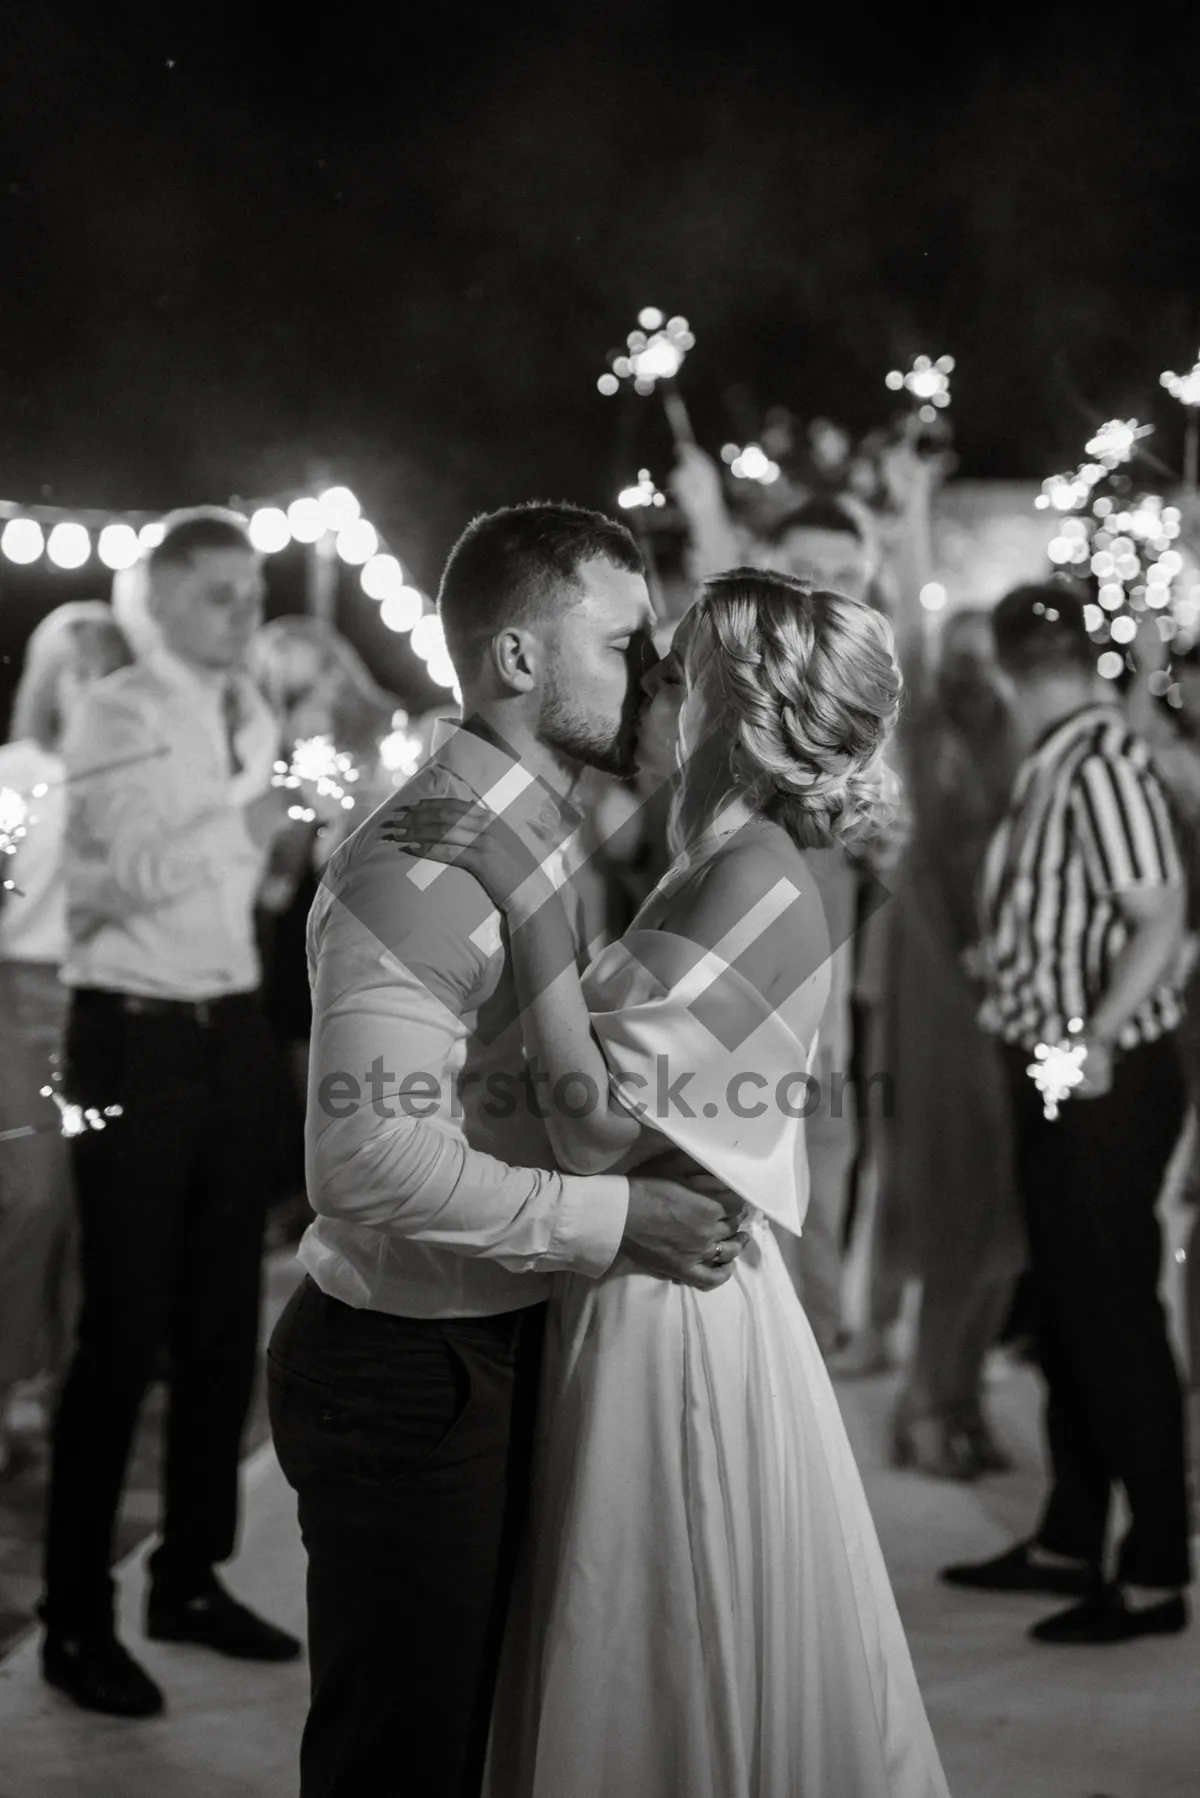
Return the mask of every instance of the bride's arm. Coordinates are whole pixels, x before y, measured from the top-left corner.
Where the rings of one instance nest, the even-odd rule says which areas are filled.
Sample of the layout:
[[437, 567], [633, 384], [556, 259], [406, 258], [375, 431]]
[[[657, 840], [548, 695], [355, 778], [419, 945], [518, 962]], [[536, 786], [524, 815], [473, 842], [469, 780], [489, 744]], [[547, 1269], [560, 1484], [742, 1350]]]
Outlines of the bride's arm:
[[562, 901], [556, 893], [526, 912], [515, 902], [505, 907], [509, 928], [511, 956], [526, 1052], [535, 1080], [549, 1082], [548, 1132], [559, 1166], [570, 1173], [589, 1174], [606, 1171], [628, 1154], [643, 1133], [638, 1119], [611, 1095], [607, 1061], [593, 1031], [576, 968], [574, 942]]
[[607, 1171], [629, 1154], [644, 1133], [638, 1119], [611, 1096], [608, 1064], [592, 1030], [576, 967], [576, 944], [561, 900], [525, 838], [481, 805], [451, 799], [423, 801], [413, 808], [402, 808], [380, 826], [380, 834], [410, 852], [455, 865], [474, 875], [506, 922], [525, 1049], [534, 1081], [549, 1088], [545, 1119], [555, 1156], [563, 1171], [587, 1174]]

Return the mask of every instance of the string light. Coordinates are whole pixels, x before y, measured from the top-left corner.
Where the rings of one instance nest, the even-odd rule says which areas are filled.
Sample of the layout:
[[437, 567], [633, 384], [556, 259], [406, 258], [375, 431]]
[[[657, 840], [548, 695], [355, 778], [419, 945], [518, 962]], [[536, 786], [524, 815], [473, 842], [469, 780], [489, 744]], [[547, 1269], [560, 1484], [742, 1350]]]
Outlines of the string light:
[[129, 523], [118, 522], [106, 525], [100, 531], [96, 550], [101, 561], [106, 567], [115, 572], [131, 567], [138, 561], [141, 551], [137, 532]]
[[0, 550], [12, 562], [19, 565], [31, 564], [39, 559], [45, 547], [45, 540], [41, 525], [34, 519], [19, 517], [8, 520], [0, 536]]
[[319, 497], [318, 504], [324, 528], [336, 535], [358, 520], [361, 515], [361, 506], [353, 492], [344, 486], [335, 486], [322, 493]]
[[457, 699], [461, 697], [455, 670], [447, 649], [441, 621], [436, 613], [430, 612], [418, 619], [413, 627], [410, 640], [413, 651], [425, 664], [427, 676], [436, 685], [453, 690]]
[[294, 540], [305, 545], [313, 544], [324, 534], [327, 527], [320, 502], [310, 496], [293, 500], [287, 510], [287, 521]]
[[45, 551], [56, 568], [82, 568], [92, 551], [92, 541], [85, 526], [62, 523], [53, 529]]
[[368, 559], [362, 569], [360, 579], [363, 590], [367, 597], [380, 602], [386, 599], [389, 595], [400, 591], [404, 585], [404, 574], [400, 563], [393, 555], [377, 552]]
[[293, 533], [286, 513], [278, 507], [269, 506], [257, 509], [251, 517], [248, 529], [251, 542], [256, 550], [265, 554], [280, 553], [291, 542]]
[[641, 508], [656, 508], [664, 506], [666, 502], [665, 496], [657, 487], [648, 469], [639, 469], [637, 483], [622, 489], [618, 496], [618, 503], [623, 509], [630, 510]]
[[336, 549], [340, 559], [353, 566], [363, 566], [376, 555], [379, 545], [378, 533], [370, 522], [360, 517], [349, 522], [338, 531], [336, 539]]
[[380, 618], [385, 627], [396, 633], [410, 633], [422, 617], [424, 610], [424, 602], [421, 593], [410, 586], [401, 585], [396, 591], [385, 595], [380, 606]]
[[[277, 555], [293, 541], [306, 547], [327, 545], [346, 565], [359, 569], [363, 594], [379, 603], [383, 626], [396, 634], [410, 633], [426, 613], [427, 599], [407, 581], [399, 559], [385, 550], [377, 528], [363, 516], [359, 500], [347, 486], [333, 486], [318, 494], [248, 506], [247, 535], [257, 553]], [[165, 526], [162, 518], [114, 517], [86, 510], [75, 516], [43, 503], [24, 507], [0, 500], [0, 555], [16, 565], [33, 565], [45, 554], [57, 569], [72, 570], [84, 567], [95, 549], [102, 566], [122, 580], [163, 540]], [[423, 657], [430, 680], [460, 697], [458, 681], [443, 641]], [[680, 320], [672, 320], [662, 328], [681, 354]], [[4, 890], [16, 890], [11, 881], [2, 881]], [[683, 401], [672, 395], [681, 412]], [[241, 501], [229, 502], [240, 511]]]
[[917, 355], [907, 371], [892, 369], [885, 378], [885, 385], [894, 392], [907, 391], [918, 403], [918, 415], [924, 423], [934, 423], [939, 413], [950, 405], [950, 377], [956, 367], [953, 356], [944, 355], [935, 360], [925, 355]]
[[932, 613], [936, 613], [944, 610], [948, 602], [948, 595], [945, 586], [937, 582], [929, 582], [922, 586], [919, 593], [919, 602], [924, 609]]

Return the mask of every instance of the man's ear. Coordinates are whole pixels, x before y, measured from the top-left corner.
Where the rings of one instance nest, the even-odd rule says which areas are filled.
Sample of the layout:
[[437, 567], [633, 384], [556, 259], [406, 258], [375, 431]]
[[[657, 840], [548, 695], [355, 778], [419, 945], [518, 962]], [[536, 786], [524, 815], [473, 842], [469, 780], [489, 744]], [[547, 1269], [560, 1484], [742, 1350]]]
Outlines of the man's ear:
[[538, 682], [544, 647], [531, 632], [517, 628], [508, 628], [496, 634], [491, 643], [491, 657], [494, 669], [500, 680], [510, 692], [519, 693], [529, 692]]

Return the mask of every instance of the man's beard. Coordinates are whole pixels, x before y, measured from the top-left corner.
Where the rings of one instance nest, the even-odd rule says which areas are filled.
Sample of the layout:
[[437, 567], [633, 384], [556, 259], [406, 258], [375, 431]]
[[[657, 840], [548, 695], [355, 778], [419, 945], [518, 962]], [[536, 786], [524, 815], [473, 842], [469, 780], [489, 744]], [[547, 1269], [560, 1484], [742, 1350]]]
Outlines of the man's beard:
[[633, 773], [637, 734], [637, 715], [636, 696], [623, 717], [616, 723], [576, 707], [557, 684], [545, 697], [539, 722], [539, 740], [557, 754], [586, 766], [623, 778]]

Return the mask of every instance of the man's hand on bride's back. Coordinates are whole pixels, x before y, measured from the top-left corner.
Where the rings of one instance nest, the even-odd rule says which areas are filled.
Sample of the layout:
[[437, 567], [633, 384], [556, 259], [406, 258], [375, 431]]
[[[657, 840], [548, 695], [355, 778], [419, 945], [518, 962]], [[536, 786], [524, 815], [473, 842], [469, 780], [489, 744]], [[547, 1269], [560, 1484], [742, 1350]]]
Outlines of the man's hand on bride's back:
[[651, 1173], [644, 1168], [630, 1175], [630, 1203], [621, 1251], [642, 1270], [707, 1291], [726, 1283], [748, 1237], [738, 1228], [746, 1209], [742, 1201], [710, 1176], [699, 1171], [679, 1177], [666, 1173]]

